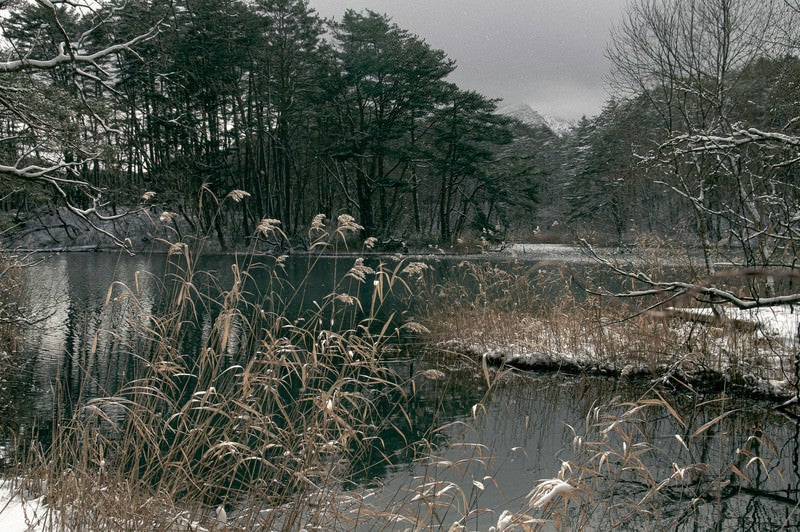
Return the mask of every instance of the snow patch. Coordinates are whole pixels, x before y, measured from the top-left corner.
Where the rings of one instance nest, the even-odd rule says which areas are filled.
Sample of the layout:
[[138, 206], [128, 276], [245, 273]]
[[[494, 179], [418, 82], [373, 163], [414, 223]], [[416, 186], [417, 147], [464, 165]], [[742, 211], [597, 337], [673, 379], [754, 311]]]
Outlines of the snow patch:
[[[544, 336], [532, 330], [516, 341], [498, 342], [461, 338], [451, 339], [440, 344], [444, 348], [498, 365], [507, 365], [525, 369], [549, 371], [585, 372], [602, 375], [617, 375], [622, 378], [646, 377], [654, 381], [668, 382], [672, 377], [704, 387], [714, 388], [723, 385], [746, 390], [750, 393], [767, 397], [784, 398], [794, 396], [797, 392], [787, 378], [780, 378], [787, 363], [792, 364], [798, 350], [797, 332], [800, 325], [800, 315], [790, 305], [748, 310], [726, 309], [723, 322], [751, 337], [742, 344], [727, 338], [726, 328], [716, 325], [711, 327], [719, 332], [703, 337], [704, 344], [694, 350], [658, 360], [622, 360], [613, 352], [599, 352], [596, 342]], [[687, 329], [694, 329], [692, 322], [697, 319], [711, 322], [717, 318], [710, 309], [673, 309], [674, 315], [685, 318], [683, 322], [672, 327], [675, 338], [682, 338], [688, 334]], [[613, 343], [626, 340], [612, 336], [608, 339]]]
[[17, 490], [11, 487], [10, 481], [6, 480], [0, 486], [0, 531], [19, 531], [32, 532], [45, 530], [45, 523], [49, 521], [49, 510], [41, 497], [29, 499], [25, 497]]
[[535, 110], [528, 104], [522, 103], [520, 104], [506, 105], [497, 109], [497, 114], [514, 118], [527, 125], [533, 127], [544, 127], [549, 129], [555, 134], [559, 136], [563, 136], [569, 133], [575, 128], [576, 124], [571, 121], [548, 115], [544, 115]]

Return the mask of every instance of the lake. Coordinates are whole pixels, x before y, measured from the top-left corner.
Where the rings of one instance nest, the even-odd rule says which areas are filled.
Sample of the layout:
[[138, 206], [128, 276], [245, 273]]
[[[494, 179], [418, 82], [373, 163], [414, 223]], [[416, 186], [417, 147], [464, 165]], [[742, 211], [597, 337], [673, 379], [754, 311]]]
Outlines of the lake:
[[[460, 486], [463, 497], [455, 497], [449, 516], [446, 510], [435, 518], [448, 525], [463, 513], [475, 511], [469, 529], [487, 529], [503, 510], [526, 511], [526, 497], [540, 480], [555, 477], [564, 461], [592, 458], [575, 447], [573, 428], [587, 440], [598, 437], [600, 422], [587, 424], [587, 416], [595, 407], [612, 401], [635, 401], [649, 385], [581, 375], [505, 373], [489, 388], [480, 368], [456, 356], [441, 354], [416, 345], [400, 345], [388, 362], [398, 374], [409, 377], [405, 402], [409, 420], [396, 420], [403, 434], [385, 435], [385, 459], [370, 455], [350, 467], [350, 488], [368, 496], [373, 504], [390, 509], [400, 501], [409, 501], [424, 478]], [[5, 427], [4, 434], [31, 435], [48, 442], [54, 416], [68, 416], [77, 405], [99, 395], [113, 395], [135, 371], [137, 362], [120, 350], [98, 348], [97, 342], [124, 341], [126, 324], [120, 313], [158, 310], [158, 287], [174, 274], [165, 255], [129, 256], [104, 253], [43, 254], [40, 261], [24, 271], [23, 310], [34, 322], [24, 330], [16, 356], [21, 366], [3, 383], [0, 410]], [[800, 523], [796, 502], [800, 493], [799, 425], [775, 412], [769, 404], [722, 395], [703, 397], [707, 403], [698, 407], [697, 398], [676, 390], [667, 398], [696, 429], [726, 412], [723, 420], [698, 436], [700, 448], [685, 449], [702, 455], [702, 462], [720, 465], [715, 477], [729, 479], [716, 496], [664, 499], [662, 522], [678, 519], [682, 527], [767, 530]], [[283, 266], [290, 285], [305, 284], [301, 294], [284, 284], [274, 284], [270, 266], [253, 280], [276, 292], [285, 308], [293, 308], [299, 318], [334, 289], [337, 280], [353, 265], [354, 257], [321, 258], [289, 257]], [[647, 464], [668, 477], [675, 457], [683, 453], [675, 424], [662, 410], [641, 434], [655, 449]], [[230, 256], [207, 256], [196, 265], [196, 284], [198, 293], [211, 293], [232, 283], [235, 262], [243, 270], [247, 259]], [[754, 434], [763, 435], [764, 443], [758, 454], [764, 470], [744, 484], [728, 465], [731, 457], [752, 444]], [[214, 320], [214, 304], [197, 304], [199, 329], [185, 339], [184, 350], [200, 344], [205, 325]], [[413, 301], [389, 298], [378, 314], [387, 318], [392, 312], [413, 310]], [[136, 290], [138, 310], [119, 305], [107, 307], [106, 300], [123, 300], [127, 287]], [[633, 478], [623, 487], [633, 499], [645, 495]], [[634, 516], [624, 524], [633, 529], [647, 524], [642, 516]], [[598, 528], [611, 528], [603, 515], [591, 519]], [[438, 262], [437, 275], [446, 276], [450, 263]], [[107, 328], [117, 332], [111, 338], [95, 334]], [[367, 262], [375, 267], [381, 259], [371, 257]], [[692, 507], [690, 519], [683, 516]]]

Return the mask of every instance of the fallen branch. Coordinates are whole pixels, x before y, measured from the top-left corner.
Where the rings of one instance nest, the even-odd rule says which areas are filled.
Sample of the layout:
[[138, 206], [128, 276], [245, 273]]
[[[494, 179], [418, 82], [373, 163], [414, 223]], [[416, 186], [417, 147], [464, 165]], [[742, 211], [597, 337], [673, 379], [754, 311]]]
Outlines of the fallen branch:
[[[719, 288], [710, 284], [701, 284], [678, 281], [657, 281], [645, 273], [640, 271], [634, 272], [626, 270], [608, 259], [599, 255], [589, 243], [582, 239], [582, 243], [595, 260], [620, 276], [637, 281], [649, 287], [641, 290], [633, 290], [622, 292], [613, 292], [602, 289], [596, 294], [622, 298], [639, 298], [649, 296], [656, 296], [667, 295], [674, 296], [650, 307], [655, 308], [666, 303], [676, 295], [691, 295], [698, 299], [707, 298], [703, 301], [712, 304], [718, 304], [727, 303], [743, 310], [795, 304], [800, 303], [800, 293], [796, 293], [769, 297], [751, 297], [739, 296], [731, 291]], [[778, 278], [800, 280], [800, 273], [792, 269], [773, 269], [769, 270], [751, 269], [738, 269], [732, 272], [714, 275], [709, 281], [728, 278]]]

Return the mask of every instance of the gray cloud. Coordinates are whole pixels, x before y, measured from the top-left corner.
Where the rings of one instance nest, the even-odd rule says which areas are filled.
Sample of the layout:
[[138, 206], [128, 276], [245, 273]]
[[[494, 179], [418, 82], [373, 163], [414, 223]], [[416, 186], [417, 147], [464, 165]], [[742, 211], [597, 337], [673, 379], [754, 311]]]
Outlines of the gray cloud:
[[368, 9], [389, 15], [399, 26], [416, 34], [457, 61], [458, 69], [450, 78], [462, 88], [476, 90], [488, 97], [501, 98], [508, 104], [528, 103], [541, 112], [568, 118], [598, 114], [607, 96], [604, 79], [610, 67], [603, 54], [611, 26], [621, 17], [627, 0], [310, 0], [310, 4], [321, 16], [339, 19], [347, 8], [358, 10]]

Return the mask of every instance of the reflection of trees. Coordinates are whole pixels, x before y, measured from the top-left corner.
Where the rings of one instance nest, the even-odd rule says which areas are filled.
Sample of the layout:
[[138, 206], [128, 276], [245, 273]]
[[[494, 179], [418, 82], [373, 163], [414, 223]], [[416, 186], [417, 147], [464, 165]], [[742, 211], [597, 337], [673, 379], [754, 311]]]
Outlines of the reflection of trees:
[[[25, 368], [25, 361], [17, 349], [20, 331], [17, 321], [22, 318], [16, 305], [19, 289], [16, 259], [5, 257], [0, 261], [0, 329], [0, 449], [7, 447], [7, 443], [19, 432], [18, 422], [21, 412], [27, 405], [15, 399], [24, 394], [27, 383]], [[6, 453], [0, 453], [0, 467], [9, 458]], [[7, 463], [13, 463], [13, 459]]]
[[373, 445], [367, 448], [351, 465], [350, 481], [357, 482], [386, 478], [393, 467], [409, 464], [434, 449], [446, 447], [449, 442], [449, 435], [439, 428], [468, 414], [472, 406], [482, 399], [485, 389], [485, 382], [480, 379], [471, 365], [454, 370], [449, 370], [446, 378], [427, 378], [423, 370], [429, 368], [430, 361], [424, 360], [420, 363], [418, 353], [412, 353], [411, 359], [389, 363], [398, 375], [409, 375], [410, 379], [404, 388], [406, 393], [388, 398], [380, 405], [383, 416], [383, 423]]
[[[131, 308], [126, 298], [118, 298], [123, 290], [120, 284], [108, 291], [115, 279], [130, 286], [134, 284], [137, 271], [151, 270], [150, 260], [145, 257], [119, 257], [114, 254], [87, 254], [52, 256], [24, 269], [20, 306], [31, 324], [22, 331], [18, 355], [24, 367], [15, 378], [9, 399], [18, 411], [14, 420], [4, 417], [6, 426], [17, 425], [18, 430], [47, 444], [55, 417], [70, 415], [76, 405], [99, 394], [113, 393], [125, 382], [126, 375], [133, 375], [133, 360], [128, 349], [119, 348], [130, 340], [130, 328], [126, 325]], [[140, 305], [153, 305], [153, 295], [143, 278], [138, 295]], [[106, 306], [107, 293], [113, 300]]]
[[[22, 305], [37, 320], [24, 334], [21, 350], [30, 361], [32, 377], [36, 379], [35, 386], [44, 392], [37, 401], [37, 410], [49, 419], [51, 409], [56, 406], [67, 414], [80, 400], [102, 394], [112, 394], [134, 374], [136, 356], [145, 354], [149, 346], [137, 339], [130, 320], [147, 320], [146, 314], [166, 311], [158, 291], [163, 287], [172, 288], [171, 282], [183, 282], [175, 277], [164, 279], [165, 256], [135, 257], [89, 253], [51, 257], [27, 270]], [[280, 283], [274, 283], [274, 271], [268, 266], [252, 269], [253, 277], [248, 279], [249, 302], [298, 319], [333, 291], [336, 281], [352, 264], [353, 259], [302, 259], [287, 261]], [[231, 256], [209, 256], [201, 259], [195, 281], [197, 285], [193, 305], [196, 312], [194, 323], [187, 323], [182, 338], [181, 351], [188, 356], [195, 353], [218, 316], [221, 306], [216, 299], [232, 281]], [[51, 383], [58, 383], [59, 403], [55, 406], [49, 393]], [[358, 285], [356, 294], [366, 298], [364, 285]], [[247, 331], [234, 328], [233, 334], [245, 338]], [[310, 264], [315, 266], [313, 274], [308, 273]], [[302, 284], [302, 291], [294, 288]]]
[[[2, 352], [0, 363], [0, 448], [7, 447], [16, 440], [19, 435], [29, 432], [26, 428], [22, 430], [23, 420], [30, 420], [34, 414], [34, 405], [33, 398], [35, 391], [32, 375], [26, 362], [21, 354], [13, 352]], [[14, 458], [4, 452], [0, 458], [0, 467], [14, 464]]]
[[[800, 502], [798, 487], [799, 478], [796, 466], [788, 462], [796, 463], [798, 450], [797, 425], [785, 423], [783, 419], [770, 414], [766, 423], [762, 409], [758, 407], [731, 417], [727, 422], [709, 430], [706, 437], [702, 439], [702, 452], [699, 460], [720, 466], [716, 490], [714, 479], [702, 479], [692, 486], [696, 498], [702, 501], [706, 507], [693, 520], [703, 524], [719, 523], [738, 530], [771, 530], [783, 528], [790, 523], [800, 523], [800, 516], [791, 517]], [[694, 426], [701, 426], [722, 413], [723, 405], [718, 409], [713, 409], [702, 416]], [[735, 473], [733, 467], [745, 474], [748, 480]], [[694, 404], [691, 411], [699, 411]], [[676, 506], [680, 499], [675, 498]], [[790, 450], [787, 456], [784, 450]]]
[[[63, 414], [70, 415], [74, 406], [99, 395], [114, 394], [124, 383], [126, 375], [132, 375], [132, 360], [130, 350], [121, 347], [129, 343], [133, 332], [129, 320], [136, 319], [135, 311], [153, 300], [147, 283], [140, 282], [138, 292], [134, 287], [137, 271], [150, 269], [151, 265], [147, 259], [120, 260], [116, 255], [88, 254], [68, 260], [65, 278], [68, 301], [63, 351], [56, 380], [63, 396], [60, 405], [64, 410]], [[129, 288], [136, 299], [136, 305], [126, 293]]]
[[[629, 428], [632, 443], [643, 442], [642, 460], [651, 478], [622, 471], [614, 481], [613, 491], [594, 491], [588, 500], [594, 516], [588, 521], [592, 529], [611, 528], [610, 519], [622, 530], [661, 529], [701, 529], [772, 530], [799, 521], [793, 510], [798, 502], [798, 427], [754, 402], [663, 392], [686, 425], [682, 427], [669, 412], [649, 408], [636, 428]], [[382, 462], [380, 452], [364, 458], [354, 480], [381, 479], [386, 497], [394, 497], [427, 481], [453, 481], [467, 491], [472, 482], [490, 474], [498, 489], [489, 486], [481, 495], [480, 504], [490, 508], [512, 508], [521, 502], [537, 479], [551, 475], [574, 451], [570, 424], [579, 434], [604, 428], [614, 419], [592, 414], [599, 403], [615, 396], [631, 405], [642, 396], [639, 388], [608, 379], [546, 375], [516, 375], [498, 380], [477, 416], [471, 417], [471, 406], [484, 398], [474, 367], [448, 373], [447, 381], [424, 382], [417, 395], [403, 404], [418, 432], [403, 432], [404, 440], [391, 433], [379, 449], [391, 458]], [[665, 484], [647, 507], [650, 513], [624, 512], [628, 505], [644, 500], [654, 484], [676, 473], [673, 464], [686, 468], [686, 477]], [[416, 440], [436, 442], [425, 456], [416, 456], [409, 444]], [[691, 438], [701, 428], [731, 410], [729, 414]], [[424, 430], [449, 424], [448, 428], [435, 433]], [[731, 465], [743, 472], [749, 482], [732, 472]], [[623, 466], [613, 461], [602, 472]], [[602, 487], [611, 483], [604, 477], [597, 477]], [[688, 449], [683, 447], [676, 435], [687, 441]], [[586, 483], [596, 471], [587, 471]], [[469, 443], [486, 446], [479, 450]], [[616, 507], [612, 512], [601, 508]]]

